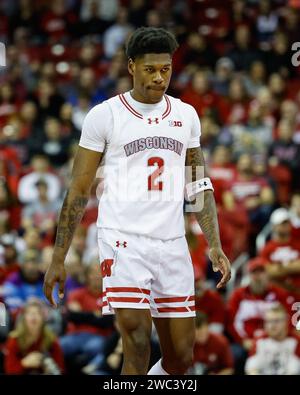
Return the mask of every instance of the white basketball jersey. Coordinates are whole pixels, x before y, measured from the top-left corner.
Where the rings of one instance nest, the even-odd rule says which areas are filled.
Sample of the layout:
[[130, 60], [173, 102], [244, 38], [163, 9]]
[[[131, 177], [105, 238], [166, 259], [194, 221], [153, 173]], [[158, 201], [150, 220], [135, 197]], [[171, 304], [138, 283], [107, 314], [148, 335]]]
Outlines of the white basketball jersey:
[[99, 211], [97, 225], [102, 228], [109, 228], [166, 240], [180, 237], [185, 235], [183, 211], [185, 180], [185, 161], [187, 148], [192, 148], [200, 146], [200, 123], [194, 108], [178, 99], [165, 95], [162, 101], [156, 104], [144, 104], [132, 99], [130, 91], [110, 99], [95, 107], [90, 111], [85, 120], [79, 145], [86, 148], [104, 153], [104, 189], [99, 202]]

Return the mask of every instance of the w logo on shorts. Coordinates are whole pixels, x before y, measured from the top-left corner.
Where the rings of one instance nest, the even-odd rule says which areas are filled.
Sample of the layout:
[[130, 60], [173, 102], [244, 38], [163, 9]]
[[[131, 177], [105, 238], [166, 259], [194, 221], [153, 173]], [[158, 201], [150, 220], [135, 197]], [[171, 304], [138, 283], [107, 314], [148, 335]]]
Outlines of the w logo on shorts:
[[112, 273], [111, 270], [112, 264], [113, 266], [114, 260], [112, 259], [105, 259], [105, 260], [101, 262], [101, 273], [103, 278], [107, 276], [108, 277], [110, 277]]

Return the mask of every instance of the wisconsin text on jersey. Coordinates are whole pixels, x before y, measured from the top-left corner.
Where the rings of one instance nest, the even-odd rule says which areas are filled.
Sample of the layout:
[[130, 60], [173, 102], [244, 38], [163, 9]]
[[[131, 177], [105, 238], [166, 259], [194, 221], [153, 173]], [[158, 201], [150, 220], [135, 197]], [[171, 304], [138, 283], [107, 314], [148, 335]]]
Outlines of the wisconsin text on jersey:
[[152, 137], [141, 138], [125, 145], [124, 148], [127, 157], [140, 151], [144, 151], [146, 149], [167, 149], [175, 152], [181, 156], [183, 148], [183, 144], [175, 139], [164, 137], [156, 136]]

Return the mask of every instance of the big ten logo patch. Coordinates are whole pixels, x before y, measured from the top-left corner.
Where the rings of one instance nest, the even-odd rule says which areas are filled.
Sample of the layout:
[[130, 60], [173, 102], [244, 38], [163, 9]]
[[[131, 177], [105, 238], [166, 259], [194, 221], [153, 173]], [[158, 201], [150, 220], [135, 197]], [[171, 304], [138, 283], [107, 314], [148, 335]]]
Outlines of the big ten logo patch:
[[169, 120], [169, 126], [172, 127], [182, 127], [182, 122], [180, 121], [173, 120]]

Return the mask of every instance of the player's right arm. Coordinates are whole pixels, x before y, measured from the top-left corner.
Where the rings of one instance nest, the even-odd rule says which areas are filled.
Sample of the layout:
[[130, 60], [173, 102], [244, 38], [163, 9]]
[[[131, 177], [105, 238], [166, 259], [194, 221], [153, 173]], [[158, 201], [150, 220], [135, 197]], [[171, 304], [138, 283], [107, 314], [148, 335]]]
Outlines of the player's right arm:
[[57, 282], [59, 285], [59, 297], [62, 298], [64, 293], [64, 285], [66, 277], [64, 262], [76, 228], [81, 220], [90, 195], [90, 190], [102, 157], [102, 152], [93, 151], [79, 146], [74, 162], [70, 184], [60, 213], [57, 232], [52, 261], [46, 273], [44, 281], [44, 294], [53, 307], [57, 307], [52, 294]]

